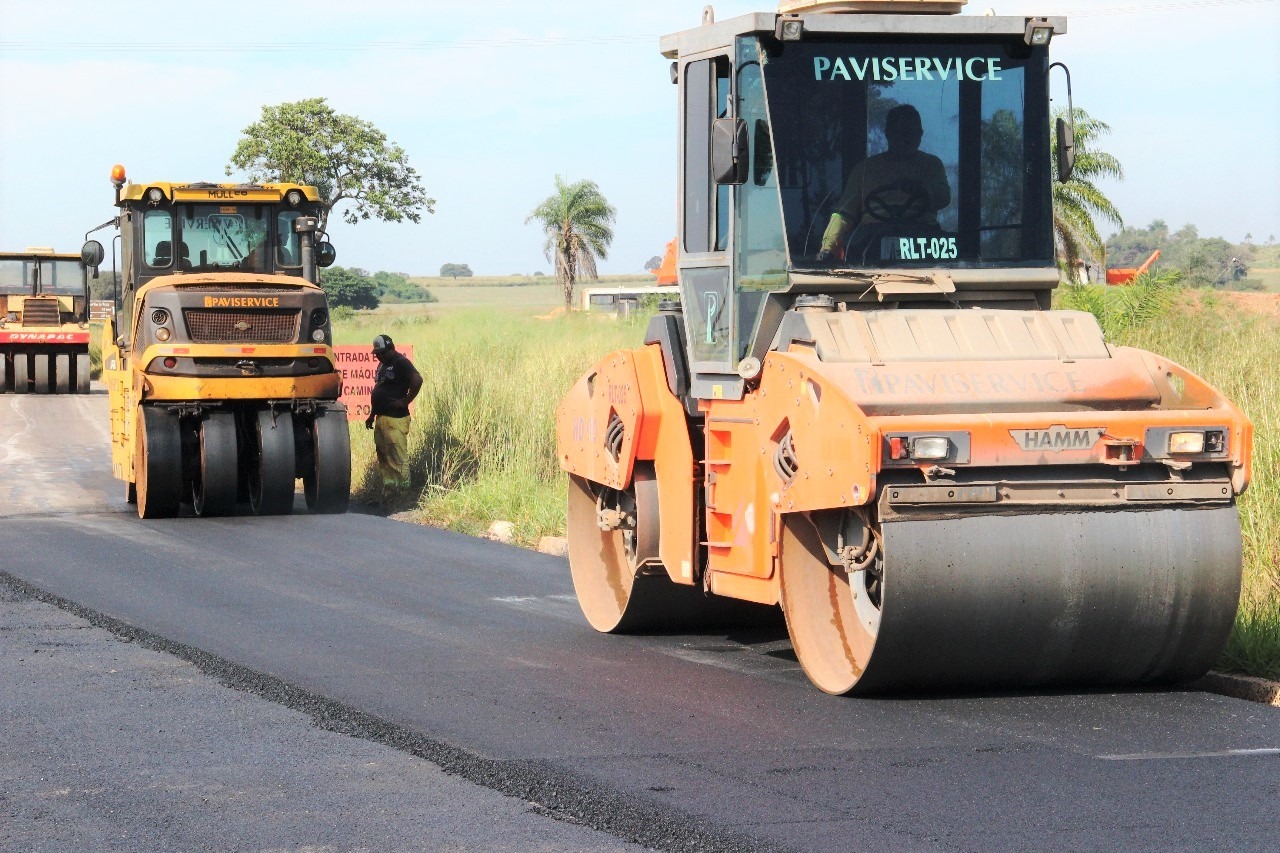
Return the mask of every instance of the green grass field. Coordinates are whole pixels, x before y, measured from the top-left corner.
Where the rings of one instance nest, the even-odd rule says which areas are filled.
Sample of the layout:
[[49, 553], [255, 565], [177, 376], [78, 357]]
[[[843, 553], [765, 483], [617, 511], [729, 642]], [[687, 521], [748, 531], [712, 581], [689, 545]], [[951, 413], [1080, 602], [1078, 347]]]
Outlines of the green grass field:
[[[388, 509], [411, 509], [421, 521], [470, 533], [484, 532], [493, 520], [515, 521], [518, 541], [533, 545], [542, 535], [563, 535], [565, 485], [554, 455], [554, 409], [566, 390], [605, 353], [640, 344], [644, 319], [622, 321], [577, 313], [537, 320], [545, 304], [520, 305], [494, 296], [492, 285], [480, 285], [480, 302], [394, 307], [346, 320], [338, 330], [339, 343], [366, 343], [383, 330], [415, 348], [415, 359], [426, 377], [411, 435], [412, 492], [389, 501]], [[1127, 308], [1103, 322], [1114, 342], [1150, 349], [1176, 360], [1217, 386], [1255, 421], [1254, 481], [1240, 503], [1246, 563], [1241, 607], [1235, 631], [1219, 668], [1280, 678], [1280, 365], [1274, 357], [1280, 320], [1233, 309], [1225, 298], [1209, 295], [1198, 302], [1175, 288], [1165, 303]], [[382, 497], [374, 477], [372, 435], [356, 423], [353, 427], [354, 486], [358, 499], [375, 503]], [[1127, 288], [1110, 296], [1133, 302], [1136, 292]]]

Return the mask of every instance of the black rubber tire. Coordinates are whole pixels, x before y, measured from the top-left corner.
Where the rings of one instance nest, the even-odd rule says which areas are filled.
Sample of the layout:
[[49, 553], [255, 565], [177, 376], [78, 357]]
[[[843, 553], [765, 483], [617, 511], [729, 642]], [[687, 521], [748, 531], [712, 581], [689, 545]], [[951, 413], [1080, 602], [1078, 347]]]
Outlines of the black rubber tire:
[[60, 394], [71, 394], [71, 361], [70, 354], [63, 353], [53, 356], [54, 364], [54, 373], [55, 393]]
[[38, 394], [47, 394], [51, 392], [50, 357], [43, 353], [38, 353], [31, 356], [33, 366], [34, 392]]
[[18, 353], [13, 356], [13, 391], [17, 394], [25, 394], [30, 392], [29, 358], [26, 353]]
[[345, 411], [319, 409], [310, 425], [310, 434], [313, 451], [310, 464], [304, 474], [304, 489], [308, 510], [314, 513], [325, 514], [346, 513], [350, 500], [351, 457], [350, 452], [350, 434]]
[[91, 375], [91, 361], [89, 353], [77, 353], [75, 360], [75, 393], [82, 394], [88, 394], [90, 391]]
[[135, 444], [134, 469], [138, 514], [140, 518], [167, 518], [176, 516], [180, 510], [182, 495], [182, 448], [177, 415], [149, 406], [139, 406]]
[[256, 441], [248, 466], [248, 490], [251, 509], [256, 515], [275, 515], [292, 513], [295, 490], [296, 458], [293, 414], [287, 411], [273, 413], [271, 409], [262, 409], [254, 413], [251, 428]]
[[192, 502], [195, 513], [202, 517], [230, 515], [235, 513], [238, 475], [238, 450], [235, 417], [231, 412], [213, 412], [198, 425], [199, 457], [194, 467], [196, 474], [192, 483]]

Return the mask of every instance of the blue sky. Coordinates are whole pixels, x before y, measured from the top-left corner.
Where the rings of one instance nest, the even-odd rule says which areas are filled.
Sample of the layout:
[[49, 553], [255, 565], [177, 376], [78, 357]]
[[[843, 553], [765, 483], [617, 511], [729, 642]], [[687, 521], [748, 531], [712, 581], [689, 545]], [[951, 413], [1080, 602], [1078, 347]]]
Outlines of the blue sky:
[[[262, 105], [323, 95], [337, 109], [373, 122], [406, 149], [438, 207], [419, 224], [338, 223], [330, 228], [340, 264], [428, 275], [447, 262], [469, 263], [478, 275], [547, 271], [540, 236], [524, 217], [551, 189], [554, 174], [595, 180], [619, 210], [615, 242], [602, 272], [636, 272], [675, 232], [675, 91], [656, 46], [659, 35], [697, 25], [703, 4], [686, 0], [642, 0], [638, 2], [477, 0], [469, 4], [416, 0], [314, 0], [305, 4], [227, 1], [218, 4], [90, 0], [0, 1], [0, 244], [9, 249], [39, 244], [77, 250], [85, 230], [113, 216], [109, 166], [122, 161], [136, 180], [219, 180], [242, 129], [258, 117]], [[1280, 238], [1280, 2], [1276, 0], [1053, 0], [1042, 2], [973, 2], [965, 14], [1066, 14], [1071, 32], [1054, 41], [1054, 56], [1072, 67], [1076, 103], [1113, 126], [1104, 146], [1124, 163], [1127, 180], [1104, 186], [1131, 226], [1162, 218], [1175, 228], [1192, 221], [1204, 236]], [[725, 0], [714, 4], [719, 19], [775, 7], [768, 1]]]

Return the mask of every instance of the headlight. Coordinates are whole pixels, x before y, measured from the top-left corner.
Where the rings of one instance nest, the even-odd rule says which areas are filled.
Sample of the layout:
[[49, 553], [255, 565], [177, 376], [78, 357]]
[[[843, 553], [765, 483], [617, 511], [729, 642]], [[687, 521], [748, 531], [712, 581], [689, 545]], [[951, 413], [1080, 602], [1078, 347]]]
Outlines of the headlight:
[[939, 460], [946, 459], [950, 453], [951, 445], [950, 440], [945, 437], [920, 437], [912, 440], [910, 444], [910, 454], [912, 458], [922, 460]]
[[316, 342], [323, 342], [325, 335], [323, 329], [317, 328], [312, 331], [311, 336], [312, 340]]
[[1198, 431], [1188, 431], [1170, 433], [1168, 453], [1173, 454], [1199, 454], [1204, 452], [1205, 446], [1205, 433]]
[[169, 340], [171, 336], [171, 333], [169, 329], [164, 327], [157, 329], [155, 336], [158, 341], [165, 342]]

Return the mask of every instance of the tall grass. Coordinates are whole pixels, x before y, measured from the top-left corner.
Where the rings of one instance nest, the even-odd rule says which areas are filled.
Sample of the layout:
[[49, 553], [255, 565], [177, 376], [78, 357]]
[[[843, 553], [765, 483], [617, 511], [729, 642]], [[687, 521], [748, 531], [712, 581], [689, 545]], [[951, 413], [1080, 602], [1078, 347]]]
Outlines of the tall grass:
[[564, 483], [555, 456], [555, 407], [572, 384], [597, 360], [610, 351], [639, 344], [644, 320], [616, 321], [592, 315], [571, 314], [543, 320], [490, 309], [398, 318], [362, 317], [347, 321], [339, 330], [340, 343], [365, 343], [384, 330], [400, 344], [414, 345], [414, 361], [424, 376], [424, 385], [414, 405], [414, 419], [410, 434], [411, 489], [407, 494], [383, 495], [377, 474], [371, 433], [353, 422], [353, 488], [358, 499], [410, 510], [431, 523], [471, 533], [483, 532], [494, 519], [515, 522], [517, 540], [530, 545], [544, 535], [561, 535], [564, 529]]

